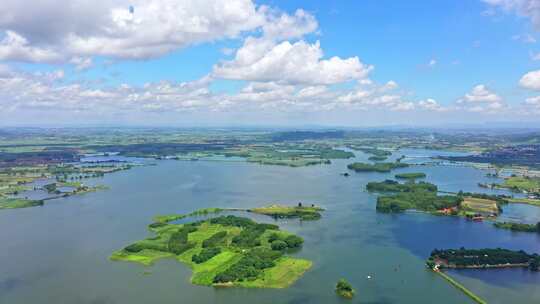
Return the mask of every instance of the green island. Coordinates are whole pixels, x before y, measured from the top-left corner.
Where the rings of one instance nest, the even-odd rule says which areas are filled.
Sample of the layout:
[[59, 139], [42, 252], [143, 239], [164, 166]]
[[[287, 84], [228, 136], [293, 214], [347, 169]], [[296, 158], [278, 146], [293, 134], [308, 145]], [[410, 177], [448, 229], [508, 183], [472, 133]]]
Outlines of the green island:
[[415, 182], [401, 183], [391, 180], [386, 180], [382, 182], [371, 182], [367, 184], [366, 189], [371, 192], [391, 193], [392, 194], [380, 195], [377, 199], [377, 203], [376, 207], [377, 211], [389, 213], [394, 212], [401, 212], [412, 209], [421, 211], [436, 212], [440, 210], [447, 210], [458, 206], [461, 202], [462, 198], [457, 196], [445, 195], [441, 196], [437, 195], [437, 185], [424, 182], [414, 183]]
[[255, 208], [246, 210], [251, 212], [271, 216], [275, 218], [299, 218], [302, 220], [316, 220], [321, 218], [320, 212], [325, 210], [322, 207], [318, 207], [313, 204], [310, 206], [303, 206], [301, 202], [296, 206], [272, 205], [265, 207]]
[[191, 216], [222, 212], [225, 209], [211, 208], [194, 212], [188, 215], [161, 216], [154, 218], [155, 222], [149, 225], [149, 229], [153, 232], [155, 236], [136, 242], [112, 254], [111, 260], [136, 262], [147, 266], [162, 258], [173, 258], [189, 266], [193, 272], [191, 279], [192, 284], [208, 286], [228, 286], [266, 288], [284, 288], [290, 286], [308, 270], [313, 263], [309, 260], [294, 258], [286, 254], [291, 250], [302, 248], [303, 238], [279, 229], [278, 225], [258, 223], [248, 218], [231, 215], [223, 215], [204, 220], [200, 220], [182, 224], [174, 224], [170, 222]]
[[353, 289], [351, 284], [344, 279], [341, 279], [337, 282], [335, 290], [338, 295], [342, 297], [347, 299], [351, 299], [353, 298], [355, 294], [355, 290]]
[[445, 269], [486, 269], [509, 268], [517, 268], [515, 267], [527, 268], [533, 271], [539, 271], [540, 261], [540, 256], [537, 254], [528, 254], [523, 251], [514, 251], [500, 248], [492, 249], [487, 248], [483, 249], [467, 249], [463, 248], [457, 249], [450, 249], [442, 250], [434, 249], [425, 263], [429, 268], [442, 277], [452, 285], [468, 296], [477, 303], [483, 304], [488, 303], [444, 272]]
[[388, 159], [388, 157], [386, 156], [381, 156], [373, 155], [375, 156], [370, 156], [368, 159], [368, 160], [373, 161], [384, 161]]
[[502, 209], [501, 205], [509, 203], [506, 197], [485, 194], [460, 192], [458, 193], [450, 193], [446, 195], [439, 195], [438, 186], [427, 182], [416, 182], [412, 180], [402, 183], [392, 180], [386, 180], [381, 182], [369, 182], [366, 186], [367, 191], [382, 193], [377, 199], [376, 211], [386, 213], [403, 212], [407, 210], [414, 210], [427, 212], [438, 215], [462, 216], [475, 221], [480, 221], [486, 218], [492, 219], [497, 217], [500, 213]]
[[426, 174], [424, 173], [419, 172], [416, 172], [412, 173], [404, 173], [396, 174], [395, 177], [397, 179], [403, 179], [408, 180], [421, 179], [426, 177]]
[[522, 250], [516, 251], [498, 248], [470, 249], [461, 248], [459, 249], [448, 249], [444, 250], [434, 249], [431, 253], [426, 263], [430, 268], [439, 270], [447, 268], [452, 269], [488, 269], [497, 268], [524, 267], [534, 271], [539, 271], [540, 257], [538, 254], [528, 254]]
[[390, 162], [370, 164], [368, 163], [354, 162], [356, 163], [352, 163], [347, 166], [348, 169], [353, 170], [357, 172], [377, 172], [384, 173], [392, 171], [393, 169], [402, 168], [408, 167], [409, 165], [405, 163], [397, 162], [390, 163]]
[[512, 231], [523, 232], [529, 232], [540, 233], [540, 221], [536, 224], [515, 223], [513, 222], [496, 222], [495, 221], [494, 226], [501, 229], [507, 229]]

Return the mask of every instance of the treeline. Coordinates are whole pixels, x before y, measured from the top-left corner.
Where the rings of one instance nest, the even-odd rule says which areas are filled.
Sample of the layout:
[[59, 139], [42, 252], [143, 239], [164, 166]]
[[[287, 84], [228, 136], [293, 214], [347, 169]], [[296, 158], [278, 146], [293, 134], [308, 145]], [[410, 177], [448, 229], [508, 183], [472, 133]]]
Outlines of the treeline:
[[130, 245], [124, 248], [124, 250], [130, 253], [136, 253], [146, 249], [168, 252], [178, 255], [194, 247], [195, 243], [188, 242], [188, 234], [197, 231], [197, 223], [187, 224], [183, 226], [172, 234], [169, 239], [165, 244], [148, 241], [144, 240]]
[[397, 168], [401, 168], [408, 167], [409, 165], [405, 163], [397, 162], [389, 163], [391, 162], [379, 163], [372, 164], [366, 163], [357, 162], [355, 163], [349, 164], [347, 167], [348, 169], [353, 170], [357, 172], [376, 172], [385, 173]]
[[249, 280], [255, 280], [264, 269], [270, 268], [276, 266], [275, 261], [283, 255], [281, 251], [271, 250], [263, 247], [259, 247], [251, 250], [237, 262], [223, 272], [215, 276], [213, 280], [214, 283], [224, 283]]
[[492, 249], [487, 248], [483, 249], [467, 249], [463, 248], [457, 249], [452, 249], [440, 250], [436, 249], [431, 252], [430, 257], [427, 262], [429, 266], [433, 267], [438, 261], [443, 263], [439, 267], [454, 267], [458, 268], [475, 267], [496, 266], [500, 265], [505, 266], [509, 264], [527, 264], [531, 270], [537, 271], [540, 258], [537, 254], [528, 254], [522, 250], [518, 251], [514, 251], [500, 248]]
[[505, 222], [497, 222], [493, 225], [498, 228], [512, 230], [512, 231], [527, 232], [533, 232], [540, 233], [540, 221], [536, 224], [515, 223]]

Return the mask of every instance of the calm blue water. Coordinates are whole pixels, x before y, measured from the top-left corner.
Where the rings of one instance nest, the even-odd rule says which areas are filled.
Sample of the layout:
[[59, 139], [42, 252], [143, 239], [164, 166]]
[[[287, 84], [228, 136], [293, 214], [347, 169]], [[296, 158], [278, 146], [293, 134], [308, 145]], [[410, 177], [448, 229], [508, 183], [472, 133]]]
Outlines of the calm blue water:
[[[364, 191], [366, 182], [390, 178], [397, 172], [421, 171], [429, 175], [425, 180], [439, 184], [443, 191], [487, 191], [476, 186], [485, 179], [485, 172], [467, 167], [421, 166], [401, 169], [391, 174], [369, 173], [353, 173], [347, 178], [340, 175], [351, 160], [338, 160], [329, 165], [295, 168], [259, 165], [242, 162], [194, 161], [158, 161], [156, 166], [140, 167], [107, 175], [103, 178], [89, 181], [110, 186], [110, 190], [48, 201], [44, 207], [0, 211], [0, 270], [0, 303], [262, 303], [351, 303], [336, 297], [332, 289], [339, 278], [347, 278], [359, 292], [353, 303], [435, 303], [467, 303], [471, 301], [439, 277], [424, 268], [424, 260], [432, 249], [454, 247], [504, 247], [540, 253], [540, 240], [537, 234], [517, 233], [492, 228], [489, 223], [473, 223], [457, 218], [431, 216], [419, 213], [395, 215], [375, 213], [376, 195]], [[295, 220], [278, 221], [280, 226], [305, 238], [305, 248], [295, 255], [313, 260], [314, 267], [292, 287], [281, 290], [239, 289], [219, 289], [190, 285], [190, 269], [172, 260], [164, 260], [151, 267], [107, 260], [111, 252], [150, 235], [146, 228], [156, 214], [187, 213], [203, 207], [253, 207], [276, 203], [295, 203], [300, 202], [320, 204], [327, 209], [319, 222], [302, 222]], [[487, 272], [460, 271], [452, 275], [491, 303], [536, 303], [540, 301], [539, 274], [517, 269]], [[540, 219], [535, 207], [522, 209], [513, 205], [504, 213], [532, 221]], [[358, 152], [358, 161], [367, 159], [366, 155]]]

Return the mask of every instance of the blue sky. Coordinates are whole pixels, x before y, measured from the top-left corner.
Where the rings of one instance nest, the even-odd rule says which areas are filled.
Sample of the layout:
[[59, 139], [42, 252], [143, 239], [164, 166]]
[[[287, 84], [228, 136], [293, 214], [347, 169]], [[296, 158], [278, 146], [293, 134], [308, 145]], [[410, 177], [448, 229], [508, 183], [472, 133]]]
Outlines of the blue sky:
[[[7, 124], [24, 124], [33, 121], [48, 123], [111, 123], [120, 119], [121, 123], [134, 124], [173, 123], [180, 121], [196, 124], [255, 124], [333, 124], [358, 125], [462, 123], [508, 121], [512, 115], [519, 121], [535, 121], [540, 111], [540, 74], [534, 74], [540, 67], [540, 48], [538, 0], [396, 1], [260, 1], [236, 0], [229, 15], [220, 17], [219, 3], [196, 4], [192, 1], [158, 0], [138, 3], [121, 0], [101, 3], [88, 15], [104, 25], [92, 27], [76, 16], [87, 11], [88, 1], [74, 1], [73, 8], [63, 14], [54, 10], [55, 0], [48, 0], [35, 10], [23, 8], [13, 0], [8, 0], [0, 16], [8, 15], [30, 17], [35, 13], [38, 18], [0, 18], [0, 64], [5, 73], [0, 89], [4, 109], [0, 115]], [[150, 2], [158, 7], [181, 4], [183, 11], [153, 12], [143, 4]], [[37, 23], [41, 17], [57, 18], [59, 25], [43, 28]], [[209, 25], [193, 30], [193, 23], [178, 22], [183, 19], [206, 20]], [[273, 57], [282, 47], [291, 53], [278, 60]], [[237, 56], [245, 51], [252, 52], [247, 63]], [[34, 95], [23, 91], [27, 87], [40, 87]], [[131, 16], [126, 8], [132, 2], [136, 12]], [[279, 71], [272, 64], [289, 67], [290, 71]], [[246, 47], [252, 39], [258, 53]], [[278, 22], [285, 18], [290, 24], [283, 25]], [[277, 34], [268, 29], [280, 27]], [[337, 75], [327, 78], [324, 73]], [[16, 87], [14, 79], [21, 79]], [[330, 62], [335, 55], [339, 60]]]

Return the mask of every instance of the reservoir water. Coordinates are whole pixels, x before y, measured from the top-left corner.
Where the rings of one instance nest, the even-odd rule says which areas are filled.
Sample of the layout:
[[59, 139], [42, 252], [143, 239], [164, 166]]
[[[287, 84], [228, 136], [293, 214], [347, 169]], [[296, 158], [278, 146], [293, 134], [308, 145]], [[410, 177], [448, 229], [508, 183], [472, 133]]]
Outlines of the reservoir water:
[[[469, 167], [436, 166], [432, 165], [410, 167], [389, 173], [351, 173], [349, 177], [341, 176], [350, 160], [334, 160], [332, 164], [297, 168], [260, 165], [238, 161], [184, 161], [162, 160], [154, 166], [137, 167], [88, 181], [109, 186], [109, 190], [47, 201], [44, 207], [0, 211], [0, 303], [69, 303], [92, 304], [142, 303], [259, 303], [472, 303], [472, 301], [441, 278], [425, 268], [424, 260], [433, 248], [474, 247], [502, 247], [540, 253], [540, 235], [532, 233], [518, 233], [496, 229], [489, 222], [477, 223], [458, 218], [432, 216], [413, 212], [396, 215], [380, 214], [375, 211], [376, 195], [365, 192], [365, 183], [390, 178], [397, 172], [426, 172], [428, 181], [439, 185], [440, 190], [490, 192], [476, 185], [480, 182], [494, 182], [493, 178], [484, 177], [486, 172]], [[124, 262], [114, 262], [107, 259], [113, 251], [152, 234], [145, 228], [157, 214], [186, 213], [204, 207], [255, 207], [273, 203], [294, 204], [298, 202], [313, 203], [327, 208], [320, 221], [279, 220], [278, 225], [305, 238], [304, 248], [295, 255], [313, 260], [313, 268], [288, 289], [211, 288], [192, 285], [189, 280], [191, 274], [189, 268], [173, 260], [163, 260], [150, 267]], [[451, 275], [490, 303], [540, 303], [540, 274], [520, 269], [506, 270], [452, 271]], [[539, 208], [523, 205], [505, 206], [504, 216], [533, 223], [540, 220]], [[357, 296], [352, 302], [338, 298], [333, 291], [336, 281], [344, 277], [357, 289]], [[435, 155], [441, 152], [403, 150], [394, 155]], [[368, 156], [356, 151], [358, 160], [365, 160]]]

